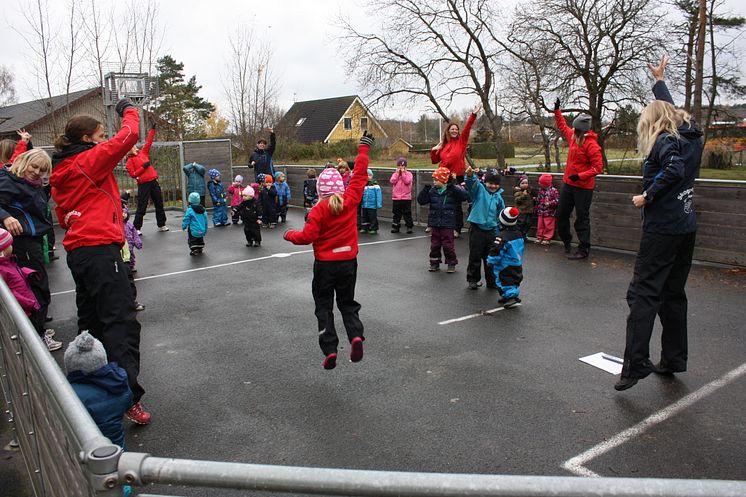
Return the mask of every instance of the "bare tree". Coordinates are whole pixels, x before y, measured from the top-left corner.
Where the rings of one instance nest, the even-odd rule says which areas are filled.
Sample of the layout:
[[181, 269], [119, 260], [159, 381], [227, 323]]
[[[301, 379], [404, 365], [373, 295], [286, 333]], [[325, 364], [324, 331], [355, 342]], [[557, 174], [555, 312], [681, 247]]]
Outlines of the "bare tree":
[[17, 102], [14, 77], [8, 68], [4, 66], [0, 66], [0, 107], [4, 107], [13, 104]]
[[502, 49], [489, 33], [499, 16], [490, 8], [492, 2], [485, 0], [378, 0], [369, 2], [372, 16], [376, 12], [384, 12], [379, 29], [373, 32], [365, 32], [352, 25], [348, 20], [340, 18], [339, 23], [343, 33], [340, 38], [349, 73], [355, 74], [363, 87], [367, 89], [365, 97], [371, 105], [396, 100], [411, 103], [425, 99], [444, 120], [449, 120], [449, 109], [459, 95], [474, 95], [480, 101], [491, 130], [496, 149], [497, 163], [502, 167], [505, 163], [501, 137], [502, 119], [494, 104], [495, 80], [491, 65]]
[[69, 95], [74, 84], [75, 79], [80, 75], [74, 71], [78, 62], [77, 54], [79, 49], [81, 31], [83, 30], [83, 21], [78, 8], [78, 4], [77, 0], [70, 0], [67, 11], [68, 13], [66, 30], [67, 30], [65, 41], [61, 44], [60, 51], [63, 55], [64, 65], [64, 89], [66, 96], [66, 109], [69, 114]]
[[659, 55], [661, 46], [665, 46], [663, 21], [651, 0], [612, 0], [605, 2], [591, 2], [584, 0], [533, 0], [522, 4], [517, 8], [512, 27], [511, 42], [519, 41], [532, 46], [542, 42], [552, 43], [555, 47], [554, 58], [544, 69], [545, 73], [553, 75], [550, 87], [565, 101], [569, 96], [575, 105], [566, 110], [588, 113], [592, 118], [592, 127], [599, 135], [599, 141], [602, 146], [605, 134], [602, 123], [605, 113], [629, 101], [639, 101], [647, 85], [642, 69], [648, 61]]
[[99, 87], [103, 87], [104, 83], [104, 63], [108, 54], [111, 42], [111, 33], [117, 31], [112, 29], [108, 29], [102, 16], [100, 10], [97, 10], [97, 0], [90, 0], [90, 11], [84, 15], [86, 32], [88, 41], [87, 45], [91, 48], [89, 56], [91, 60], [95, 65], [96, 75], [96, 81]]
[[707, 6], [707, 0], [699, 0], [698, 5], [698, 29], [696, 50], [695, 57], [695, 66], [694, 87], [692, 111], [692, 115], [696, 121], [701, 121], [701, 110], [704, 72], [704, 63], [706, 32]]

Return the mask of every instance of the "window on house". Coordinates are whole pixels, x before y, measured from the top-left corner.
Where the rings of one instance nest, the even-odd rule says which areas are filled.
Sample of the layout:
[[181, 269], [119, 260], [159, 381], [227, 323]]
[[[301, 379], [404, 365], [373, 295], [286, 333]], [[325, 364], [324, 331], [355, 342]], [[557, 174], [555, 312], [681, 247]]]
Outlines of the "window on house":
[[300, 127], [306, 120], [307, 119], [306, 117], [302, 117], [297, 121], [295, 125], [296, 127]]
[[364, 117], [360, 118], [360, 125], [361, 129], [366, 130], [368, 129], [368, 119], [367, 117]]
[[347, 130], [352, 130], [352, 118], [346, 117], [344, 119], [344, 129]]

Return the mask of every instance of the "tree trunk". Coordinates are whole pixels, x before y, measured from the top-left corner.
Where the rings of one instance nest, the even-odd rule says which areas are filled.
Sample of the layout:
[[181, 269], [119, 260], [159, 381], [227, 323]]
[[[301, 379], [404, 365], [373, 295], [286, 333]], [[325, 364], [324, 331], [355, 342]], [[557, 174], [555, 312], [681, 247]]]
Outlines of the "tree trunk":
[[707, 0], [699, 0], [699, 20], [696, 57], [695, 66], [695, 75], [693, 101], [692, 115], [697, 122], [701, 122], [702, 112], [703, 67], [705, 46], [705, 38], [707, 23], [706, 24], [707, 10]]
[[685, 80], [684, 85], [685, 89], [684, 108], [687, 112], [691, 112], [692, 96], [692, 75], [693, 61], [695, 50], [695, 35], [697, 31], [697, 24], [698, 18], [696, 12], [692, 11], [687, 13], [689, 16], [689, 27], [687, 43], [686, 47], [687, 53], [685, 71]]
[[711, 88], [709, 97], [707, 117], [703, 128], [704, 134], [704, 143], [706, 143], [708, 138], [708, 130], [711, 124], [714, 111], [715, 101], [718, 93], [718, 79], [716, 61], [716, 47], [714, 37], [714, 18], [715, 0], [710, 0], [710, 9], [709, 30], [712, 72], [711, 77]]

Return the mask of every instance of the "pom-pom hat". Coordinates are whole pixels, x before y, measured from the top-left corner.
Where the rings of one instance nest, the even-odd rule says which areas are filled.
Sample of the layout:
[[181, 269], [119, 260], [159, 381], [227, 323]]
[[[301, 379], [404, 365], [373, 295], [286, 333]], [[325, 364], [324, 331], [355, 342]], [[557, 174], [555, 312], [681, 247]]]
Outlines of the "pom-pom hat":
[[436, 169], [432, 174], [433, 179], [442, 183], [447, 183], [449, 178], [451, 174], [449, 169], [441, 166]]
[[319, 196], [323, 196], [335, 193], [344, 193], [345, 189], [343, 178], [337, 170], [332, 168], [325, 169], [319, 174], [316, 185]]
[[500, 212], [499, 219], [500, 223], [506, 226], [512, 226], [516, 224], [518, 216], [520, 215], [520, 211], [514, 207], [507, 207]]
[[106, 353], [102, 343], [91, 335], [86, 329], [78, 335], [68, 346], [64, 354], [64, 362], [67, 372], [78, 371], [85, 373], [91, 373], [105, 366], [108, 362]]

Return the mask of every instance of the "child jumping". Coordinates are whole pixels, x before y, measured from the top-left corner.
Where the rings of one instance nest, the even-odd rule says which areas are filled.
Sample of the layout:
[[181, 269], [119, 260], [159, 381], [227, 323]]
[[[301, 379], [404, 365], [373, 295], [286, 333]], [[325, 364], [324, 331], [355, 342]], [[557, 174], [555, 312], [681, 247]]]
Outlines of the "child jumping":
[[539, 178], [540, 189], [536, 198], [536, 212], [538, 217], [537, 224], [536, 239], [535, 243], [543, 245], [549, 245], [554, 236], [555, 228], [555, 216], [559, 200], [559, 192], [552, 184], [552, 175], [548, 173], [544, 173]]
[[467, 199], [467, 192], [453, 183], [449, 169], [440, 166], [432, 173], [433, 185], [425, 185], [417, 197], [417, 202], [422, 205], [429, 204], [428, 225], [431, 230], [431, 244], [429, 260], [429, 272], [439, 271], [441, 260], [441, 248], [445, 259], [448, 273], [455, 273], [458, 262], [455, 249], [454, 230], [457, 222], [456, 210], [459, 205]]
[[291, 198], [291, 193], [289, 185], [286, 181], [286, 175], [282, 172], [279, 171], [274, 173], [275, 188], [277, 195], [277, 209], [280, 222], [285, 223], [288, 209], [289, 201]]
[[498, 216], [505, 207], [504, 201], [501, 195], [504, 189], [500, 188], [501, 178], [497, 169], [491, 168], [486, 170], [483, 177], [484, 183], [478, 181], [470, 165], [466, 170], [466, 185], [473, 203], [468, 219], [471, 226], [469, 234], [469, 261], [467, 269], [467, 281], [469, 289], [476, 290], [481, 284], [481, 269], [484, 264], [485, 279], [487, 288], [497, 289], [493, 272], [487, 266], [487, 257], [491, 248], [498, 230]]
[[520, 214], [519, 210], [513, 206], [502, 210], [499, 217], [501, 226], [499, 234], [495, 239], [487, 260], [492, 269], [501, 298], [499, 301], [507, 310], [521, 302], [519, 295], [519, 287], [523, 278], [522, 271], [522, 262], [524, 251], [524, 240], [522, 234], [516, 227], [517, 218]]
[[191, 256], [202, 254], [205, 246], [204, 236], [206, 235], [208, 227], [208, 219], [204, 207], [200, 203], [201, 199], [199, 193], [195, 192], [191, 192], [188, 197], [189, 205], [186, 210], [182, 223], [182, 230], [187, 230], [188, 236], [188, 244]]
[[262, 223], [261, 218], [261, 204], [254, 198], [255, 192], [251, 186], [247, 186], [242, 193], [243, 200], [239, 207], [239, 214], [243, 223], [247, 247], [260, 247], [262, 239], [260, 227]]
[[368, 168], [367, 173], [368, 181], [364, 189], [361, 205], [360, 225], [359, 228], [361, 233], [377, 234], [379, 227], [377, 215], [377, 210], [382, 207], [382, 194], [380, 186], [377, 181], [373, 178], [373, 171]]
[[305, 212], [304, 220], [307, 220], [310, 209], [318, 202], [318, 198], [316, 172], [314, 169], [307, 169], [307, 179], [305, 179], [303, 184], [304, 206], [304, 214]]
[[397, 161], [397, 170], [391, 175], [390, 182], [393, 188], [392, 189], [393, 215], [391, 233], [400, 233], [400, 221], [403, 216], [407, 233], [412, 233], [413, 221], [411, 207], [413, 174], [407, 170], [407, 159], [401, 156]]
[[207, 171], [211, 181], [208, 184], [208, 188], [213, 204], [213, 223], [215, 227], [229, 226], [227, 214], [226, 195], [225, 190], [221, 182], [221, 178], [220, 171], [214, 168]]
[[243, 200], [242, 195], [244, 188], [242, 184], [244, 178], [240, 175], [236, 175], [232, 184], [228, 188], [228, 192], [231, 196], [230, 207], [232, 224], [238, 224], [240, 218], [239, 211], [239, 207]]
[[288, 230], [283, 237], [295, 245], [313, 244], [315, 258], [312, 287], [319, 332], [319, 345], [324, 355], [323, 368], [329, 370], [335, 368], [339, 341], [334, 324], [333, 304], [335, 296], [351, 346], [350, 351], [350, 362], [359, 362], [363, 357], [364, 327], [359, 318], [360, 305], [354, 299], [357, 270], [358, 236], [356, 228], [357, 208], [361, 201], [364, 187], [367, 181], [368, 153], [375, 138], [366, 131], [361, 138], [355, 163], [355, 171], [346, 190], [341, 174], [333, 168], [326, 169], [320, 174], [317, 184], [320, 201], [309, 213], [308, 219], [302, 231]]

